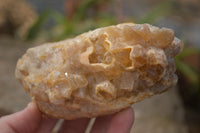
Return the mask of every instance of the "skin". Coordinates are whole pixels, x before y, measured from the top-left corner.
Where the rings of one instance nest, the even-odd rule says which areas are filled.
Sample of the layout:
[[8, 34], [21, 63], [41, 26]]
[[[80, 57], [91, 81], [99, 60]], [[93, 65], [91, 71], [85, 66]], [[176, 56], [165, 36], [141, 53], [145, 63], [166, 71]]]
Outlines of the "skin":
[[[35, 103], [29, 103], [27, 107], [23, 110], [19, 112], [9, 115], [0, 118], [0, 131], [3, 133], [51, 133], [51, 132], [58, 120], [56, 119], [48, 118], [40, 113]], [[127, 108], [115, 114], [100, 117], [96, 118], [95, 122], [90, 132], [93, 133], [129, 133], [133, 124], [134, 120], [134, 113], [132, 108]], [[65, 120], [62, 125], [62, 126], [59, 131], [59, 133], [84, 133], [90, 120], [89, 118], [80, 118], [82, 119], [72, 120]]]

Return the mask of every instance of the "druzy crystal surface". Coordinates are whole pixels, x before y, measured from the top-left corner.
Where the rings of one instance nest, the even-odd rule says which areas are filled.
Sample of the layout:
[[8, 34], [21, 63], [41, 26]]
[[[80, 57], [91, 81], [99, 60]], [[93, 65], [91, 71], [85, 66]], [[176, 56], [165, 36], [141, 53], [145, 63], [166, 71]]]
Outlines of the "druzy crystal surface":
[[174, 57], [182, 50], [183, 45], [181, 41], [175, 37], [173, 30], [166, 28], [160, 28], [147, 24], [142, 24], [124, 23], [118, 25], [101, 28], [80, 35], [75, 38], [53, 43], [49, 43], [36, 47], [28, 49], [25, 55], [17, 62], [16, 76], [21, 82], [24, 88], [36, 103], [41, 111], [46, 114], [57, 118], [72, 119], [83, 117], [95, 117], [100, 115], [111, 114], [129, 106], [134, 103], [142, 100], [143, 99], [165, 91], [176, 84], [177, 80], [176, 74], [174, 73], [176, 69], [174, 61]]

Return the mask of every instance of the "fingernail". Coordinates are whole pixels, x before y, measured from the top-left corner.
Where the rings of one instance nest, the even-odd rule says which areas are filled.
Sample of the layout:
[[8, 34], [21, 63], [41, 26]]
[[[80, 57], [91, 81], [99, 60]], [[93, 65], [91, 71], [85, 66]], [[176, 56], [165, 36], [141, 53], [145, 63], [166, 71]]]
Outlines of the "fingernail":
[[32, 109], [36, 107], [35, 103], [34, 102], [30, 102], [27, 106], [27, 108], [31, 108]]

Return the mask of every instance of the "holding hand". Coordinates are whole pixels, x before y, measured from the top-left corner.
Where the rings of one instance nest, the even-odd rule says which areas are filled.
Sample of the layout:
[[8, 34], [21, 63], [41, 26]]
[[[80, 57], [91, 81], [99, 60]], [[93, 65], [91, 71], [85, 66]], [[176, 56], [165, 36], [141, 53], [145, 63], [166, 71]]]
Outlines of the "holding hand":
[[[0, 118], [0, 131], [3, 133], [51, 133], [51, 132], [55, 125], [58, 120], [45, 117], [40, 113], [35, 103], [30, 103], [25, 109], [19, 112]], [[129, 133], [131, 128], [134, 121], [134, 113], [132, 108], [128, 108], [124, 110], [115, 114], [100, 117], [96, 118], [95, 122], [91, 130], [91, 133]], [[80, 118], [82, 119], [72, 120], [66, 120], [64, 121], [60, 130], [59, 133], [84, 133], [90, 120], [89, 118]]]

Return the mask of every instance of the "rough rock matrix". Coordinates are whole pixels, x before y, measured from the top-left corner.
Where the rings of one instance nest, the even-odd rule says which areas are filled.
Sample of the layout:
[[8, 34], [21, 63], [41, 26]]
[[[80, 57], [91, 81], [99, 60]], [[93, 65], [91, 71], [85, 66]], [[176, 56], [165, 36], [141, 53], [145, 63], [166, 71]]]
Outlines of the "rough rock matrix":
[[66, 40], [59, 42], [46, 44], [33, 48], [28, 49], [25, 55], [17, 62], [16, 76], [21, 82], [27, 92], [37, 104], [40, 110], [46, 114], [57, 118], [72, 119], [83, 117], [94, 117], [113, 113], [130, 106], [130, 105], [143, 99], [163, 92], [177, 83], [177, 77], [174, 72], [176, 68], [174, 62], [174, 58], [182, 49], [183, 45], [181, 41], [174, 36], [174, 32], [170, 29], [164, 28], [159, 28], [146, 24], [141, 24], [125, 23], [119, 25], [96, 29], [80, 35], [75, 38]]

